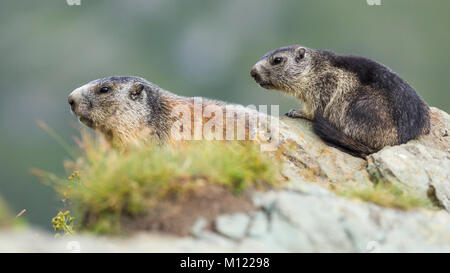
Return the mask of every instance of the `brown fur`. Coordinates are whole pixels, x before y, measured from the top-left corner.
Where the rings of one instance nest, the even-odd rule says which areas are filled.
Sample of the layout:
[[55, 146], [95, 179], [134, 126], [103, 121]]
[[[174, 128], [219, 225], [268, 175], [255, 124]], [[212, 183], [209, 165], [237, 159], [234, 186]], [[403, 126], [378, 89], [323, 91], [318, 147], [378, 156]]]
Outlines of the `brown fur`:
[[[137, 139], [152, 140], [162, 142], [179, 140], [181, 136], [189, 135], [188, 139], [197, 139], [196, 136], [203, 138], [203, 128], [216, 116], [214, 111], [209, 116], [204, 114], [211, 106], [216, 106], [213, 110], [221, 111], [223, 124], [222, 132], [215, 135], [216, 139], [226, 139], [228, 127], [226, 120], [226, 110], [233, 112], [234, 131], [234, 139], [237, 139], [237, 114], [245, 114], [244, 140], [249, 140], [254, 132], [249, 131], [250, 118], [268, 118], [262, 114], [240, 105], [228, 104], [218, 101], [202, 98], [191, 98], [179, 96], [164, 90], [155, 85], [143, 79], [134, 77], [112, 77], [93, 81], [73, 91], [68, 99], [73, 111], [84, 124], [104, 134], [111, 143], [119, 146]], [[183, 117], [183, 113], [176, 109], [187, 109], [191, 114], [187, 117]], [[197, 114], [194, 110], [196, 100], [202, 103]], [[180, 130], [171, 131], [177, 122], [182, 124]], [[106, 86], [112, 89], [104, 94], [98, 92]], [[213, 136], [207, 134], [212, 139], [219, 128], [211, 126]], [[201, 131], [194, 133], [196, 122]]]

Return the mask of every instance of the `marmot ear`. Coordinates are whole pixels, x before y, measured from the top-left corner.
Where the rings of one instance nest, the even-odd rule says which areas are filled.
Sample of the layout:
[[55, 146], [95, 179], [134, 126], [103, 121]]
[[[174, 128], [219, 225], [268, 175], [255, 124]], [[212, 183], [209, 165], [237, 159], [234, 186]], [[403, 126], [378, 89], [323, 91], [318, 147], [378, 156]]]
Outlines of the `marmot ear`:
[[298, 47], [300, 48], [296, 49], [296, 61], [298, 62], [305, 57], [306, 51], [306, 49], [302, 47]]
[[130, 95], [131, 99], [136, 100], [141, 94], [145, 87], [142, 83], [135, 83], [132, 87], [130, 91]]

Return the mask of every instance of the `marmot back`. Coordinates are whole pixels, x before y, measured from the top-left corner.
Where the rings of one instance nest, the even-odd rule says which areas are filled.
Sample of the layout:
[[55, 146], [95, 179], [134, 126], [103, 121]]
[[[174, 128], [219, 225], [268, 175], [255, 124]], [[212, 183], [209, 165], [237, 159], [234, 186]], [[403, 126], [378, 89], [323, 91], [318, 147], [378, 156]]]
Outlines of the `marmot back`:
[[302, 102], [303, 110], [292, 110], [286, 114], [294, 118], [305, 118], [313, 121], [313, 127], [316, 134], [329, 144], [357, 156], [364, 156], [378, 151], [384, 147], [401, 144], [429, 132], [430, 127], [429, 108], [410, 85], [387, 67], [372, 60], [363, 57], [338, 55], [329, 51], [311, 49], [298, 45], [276, 49], [266, 54], [261, 59], [251, 70], [252, 77], [264, 88], [280, 90], [293, 96]]

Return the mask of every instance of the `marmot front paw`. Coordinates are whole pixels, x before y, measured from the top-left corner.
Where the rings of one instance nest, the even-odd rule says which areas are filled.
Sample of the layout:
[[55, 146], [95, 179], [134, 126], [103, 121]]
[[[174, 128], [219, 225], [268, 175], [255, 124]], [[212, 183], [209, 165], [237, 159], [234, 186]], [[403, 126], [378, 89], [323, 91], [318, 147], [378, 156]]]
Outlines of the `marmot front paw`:
[[285, 112], [285, 116], [292, 118], [300, 118], [310, 120], [301, 110], [292, 109], [286, 113]]

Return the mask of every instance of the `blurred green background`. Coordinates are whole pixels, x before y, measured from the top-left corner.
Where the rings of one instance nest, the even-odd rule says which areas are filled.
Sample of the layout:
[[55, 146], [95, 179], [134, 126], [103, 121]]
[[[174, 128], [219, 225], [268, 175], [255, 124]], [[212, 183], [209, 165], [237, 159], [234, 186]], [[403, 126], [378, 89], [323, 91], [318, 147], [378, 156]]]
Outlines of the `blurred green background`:
[[338, 1], [334, 0], [202, 0], [165, 0], [95, 1], [81, 0], [81, 6], [69, 6], [65, 0], [50, 0], [30, 1], [8, 0], [2, 2], [0, 8], [0, 130], [0, 193], [15, 213], [28, 209], [23, 216], [33, 224], [50, 229], [50, 220], [62, 205], [51, 188], [44, 185], [28, 171], [33, 167], [63, 174], [63, 160], [69, 157], [58, 144], [36, 125], [36, 120], [43, 120], [73, 146], [73, 136], [79, 135], [79, 126], [69, 111], [67, 97], [71, 90], [93, 79], [113, 75], [134, 75], [143, 77], [177, 94], [189, 96], [204, 96], [242, 104], [279, 104], [282, 114], [297, 105], [294, 100], [275, 92], [266, 91], [256, 85], [249, 75], [250, 68], [267, 51], [289, 44], [302, 44], [311, 48], [329, 49], [339, 53], [367, 56], [387, 65], [409, 82], [427, 102], [448, 112], [450, 108], [450, 15], [450, 1], [398, 0], [381, 0], [382, 6], [369, 6], [365, 0]]

